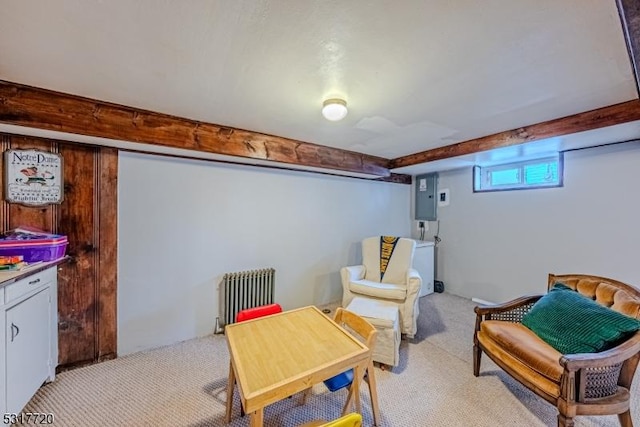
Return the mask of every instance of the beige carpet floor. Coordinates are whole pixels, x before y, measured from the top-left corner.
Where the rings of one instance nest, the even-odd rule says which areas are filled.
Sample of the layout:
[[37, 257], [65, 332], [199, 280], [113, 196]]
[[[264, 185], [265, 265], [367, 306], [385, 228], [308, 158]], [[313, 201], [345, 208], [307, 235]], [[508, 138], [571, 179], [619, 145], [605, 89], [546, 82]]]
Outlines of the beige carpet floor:
[[[481, 377], [472, 376], [472, 337], [475, 318], [472, 301], [444, 293], [428, 295], [420, 299], [419, 332], [414, 340], [401, 342], [400, 365], [391, 370], [376, 369], [383, 426], [552, 426], [556, 424], [556, 410], [513, 380], [485, 357], [482, 364]], [[24, 410], [30, 412], [54, 413], [56, 426], [224, 426], [225, 389], [229, 359], [224, 335], [212, 335], [170, 346], [143, 352], [59, 374], [54, 382], [42, 387]], [[344, 390], [331, 394], [319, 383], [304, 406], [300, 405], [300, 395], [266, 407], [265, 426], [295, 426], [314, 419], [330, 419], [338, 417], [346, 395]], [[617, 416], [599, 417], [576, 417], [576, 426], [591, 427], [618, 427]], [[637, 374], [632, 394], [632, 412], [635, 423], [640, 423], [640, 382]], [[236, 395], [231, 427], [248, 426], [249, 418], [239, 416], [239, 401]], [[368, 393], [362, 391], [365, 425], [372, 425]]]

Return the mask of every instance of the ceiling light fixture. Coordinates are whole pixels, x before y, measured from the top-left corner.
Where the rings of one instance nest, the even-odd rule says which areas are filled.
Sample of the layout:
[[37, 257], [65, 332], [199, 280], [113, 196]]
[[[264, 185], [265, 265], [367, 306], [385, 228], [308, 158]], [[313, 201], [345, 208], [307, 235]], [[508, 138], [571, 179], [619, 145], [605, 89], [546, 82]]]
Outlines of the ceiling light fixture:
[[322, 111], [323, 116], [328, 120], [333, 121], [338, 121], [342, 119], [346, 116], [348, 111], [345, 100], [337, 98], [332, 98], [324, 101]]

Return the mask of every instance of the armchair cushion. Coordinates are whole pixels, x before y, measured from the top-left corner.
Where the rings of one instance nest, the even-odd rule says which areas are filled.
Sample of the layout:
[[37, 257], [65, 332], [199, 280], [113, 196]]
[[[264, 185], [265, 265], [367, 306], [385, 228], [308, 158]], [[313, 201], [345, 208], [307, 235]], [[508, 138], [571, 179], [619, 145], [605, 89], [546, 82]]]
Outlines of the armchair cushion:
[[603, 306], [564, 285], [556, 285], [532, 307], [530, 311], [522, 318], [522, 324], [533, 331], [536, 335], [563, 354], [591, 353], [604, 351], [615, 346], [621, 341], [627, 338], [636, 331], [640, 329], [640, 321]]
[[351, 292], [383, 299], [404, 300], [407, 293], [406, 286], [388, 283], [382, 283], [374, 281], [364, 280], [352, 280], [349, 285]]

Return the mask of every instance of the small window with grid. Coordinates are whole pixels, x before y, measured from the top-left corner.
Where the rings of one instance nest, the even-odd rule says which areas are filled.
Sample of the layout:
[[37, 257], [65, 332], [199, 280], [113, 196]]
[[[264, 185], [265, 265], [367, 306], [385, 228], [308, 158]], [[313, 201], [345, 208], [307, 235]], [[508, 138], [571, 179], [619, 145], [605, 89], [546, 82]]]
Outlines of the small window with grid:
[[559, 187], [563, 186], [563, 157], [561, 152], [556, 156], [498, 165], [486, 166], [475, 166], [473, 172], [473, 184], [474, 192], [496, 191], [540, 188]]

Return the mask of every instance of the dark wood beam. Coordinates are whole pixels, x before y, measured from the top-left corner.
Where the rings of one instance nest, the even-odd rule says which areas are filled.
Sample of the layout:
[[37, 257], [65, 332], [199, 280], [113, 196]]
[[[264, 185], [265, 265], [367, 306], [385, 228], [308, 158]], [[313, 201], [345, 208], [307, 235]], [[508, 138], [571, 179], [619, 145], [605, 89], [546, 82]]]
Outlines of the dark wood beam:
[[411, 175], [392, 173], [387, 177], [377, 178], [376, 181], [381, 181], [394, 183], [401, 184], [412, 184], [412, 177]]
[[268, 160], [281, 163], [331, 169], [385, 177], [389, 177], [388, 159], [340, 149], [265, 134], [207, 123], [100, 101], [0, 80], [0, 123], [148, 144], [246, 158]]
[[421, 152], [401, 157], [391, 160], [391, 169], [403, 167], [495, 149], [510, 146], [521, 144], [552, 137], [559, 136], [640, 120], [640, 99], [622, 103], [524, 127], [466, 141]]
[[617, 0], [617, 5], [630, 58], [636, 81], [636, 86], [640, 93], [640, 2], [637, 0]]
[[412, 175], [392, 173], [386, 177], [373, 178], [358, 176], [351, 176], [335, 171], [328, 170], [324, 171], [318, 170], [309, 170], [297, 168], [281, 164], [250, 164], [239, 161], [223, 160], [217, 160], [204, 158], [197, 156], [190, 156], [178, 154], [156, 153], [146, 150], [123, 148], [118, 150], [135, 153], [150, 154], [167, 157], [203, 161], [208, 161], [225, 164], [246, 166], [250, 167], [290, 171], [318, 174], [330, 176], [342, 177], [372, 181], [378, 181], [402, 184], [412, 184]]

